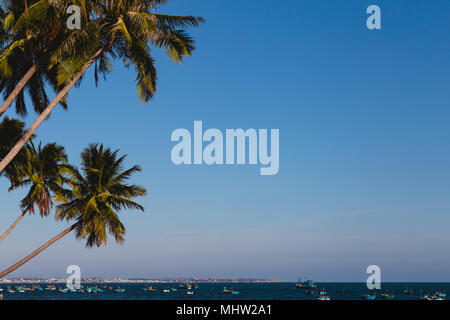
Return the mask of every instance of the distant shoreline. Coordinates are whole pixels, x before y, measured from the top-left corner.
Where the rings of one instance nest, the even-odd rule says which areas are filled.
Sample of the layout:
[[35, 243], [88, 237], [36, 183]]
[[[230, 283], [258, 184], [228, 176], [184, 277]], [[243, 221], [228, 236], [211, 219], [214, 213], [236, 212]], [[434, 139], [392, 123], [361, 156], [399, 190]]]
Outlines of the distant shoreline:
[[[83, 283], [187, 283], [185, 282], [194, 283], [288, 283], [292, 281], [279, 280], [263, 279], [238, 279], [216, 278], [173, 278], [151, 279], [143, 279], [103, 278], [82, 278], [81, 281]], [[53, 278], [49, 279], [31, 278], [11, 278], [7, 279], [1, 279], [0, 284], [23, 283], [66, 283], [67, 279], [65, 278]]]

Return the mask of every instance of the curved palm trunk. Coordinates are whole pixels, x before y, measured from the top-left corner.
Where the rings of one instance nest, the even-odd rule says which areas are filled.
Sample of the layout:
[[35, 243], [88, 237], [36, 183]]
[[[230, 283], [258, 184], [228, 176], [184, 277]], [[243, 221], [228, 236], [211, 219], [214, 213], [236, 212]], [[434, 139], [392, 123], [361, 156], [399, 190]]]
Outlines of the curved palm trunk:
[[47, 242], [36, 250], [12, 266], [6, 269], [0, 273], [0, 279], [1, 279], [21, 266], [36, 256], [44, 250], [55, 242], [63, 237], [75, 229], [78, 224], [78, 222], [77, 222]]
[[11, 105], [15, 99], [23, 89], [30, 79], [31, 79], [38, 69], [38, 63], [34, 63], [27, 72], [17, 84], [13, 91], [10, 94], [4, 102], [0, 108], [0, 119], [2, 116], [7, 110]]
[[2, 172], [6, 167], [14, 158], [19, 152], [37, 129], [42, 123], [46, 119], [61, 100], [66, 96], [69, 91], [81, 77], [85, 72], [100, 56], [106, 48], [106, 46], [96, 52], [90, 59], [74, 77], [58, 94], [45, 109], [33, 123], [27, 131], [3, 159], [0, 163], [0, 172]]
[[7, 236], [8, 236], [10, 232], [14, 229], [24, 216], [25, 216], [26, 212], [23, 212], [15, 221], [10, 227], [4, 234], [0, 236], [0, 242]]

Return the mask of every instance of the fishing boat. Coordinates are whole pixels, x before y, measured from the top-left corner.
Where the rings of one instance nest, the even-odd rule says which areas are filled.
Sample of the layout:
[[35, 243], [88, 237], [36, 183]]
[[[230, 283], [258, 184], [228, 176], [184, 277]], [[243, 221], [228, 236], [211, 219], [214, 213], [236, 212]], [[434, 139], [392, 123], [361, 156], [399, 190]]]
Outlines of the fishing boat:
[[192, 291], [187, 291], [188, 296], [189, 295], [193, 295], [195, 293]]
[[163, 292], [166, 293], [170, 293], [171, 292], [170, 289], [163, 289]]
[[376, 294], [374, 291], [373, 293], [369, 294], [371, 293], [367, 293], [366, 295], [363, 295], [363, 298], [366, 300], [375, 300], [376, 298]]
[[173, 292], [177, 292], [179, 290], [175, 288], [171, 288], [172, 293]]
[[147, 287], [144, 287], [143, 290], [146, 291], [156, 291], [156, 289], [151, 286]]
[[383, 299], [387, 299], [391, 300], [392, 299], [396, 296], [395, 295], [391, 293], [384, 293], [382, 294], [381, 295], [381, 296]]
[[411, 289], [405, 288], [407, 289], [403, 290], [403, 293], [406, 295], [412, 295], [413, 294], [413, 290]]
[[330, 300], [332, 299], [328, 296], [324, 295], [320, 295], [317, 299], [318, 300]]
[[230, 290], [225, 287], [223, 289], [223, 293], [226, 294], [231, 294], [232, 292], [232, 290]]
[[125, 291], [125, 289], [119, 287], [119, 288], [116, 289], [115, 292], [122, 293], [126, 292]]
[[295, 285], [297, 289], [313, 289], [317, 287], [317, 285], [311, 280], [301, 281], [301, 279], [300, 277]]
[[184, 282], [179, 285], [179, 289], [192, 289], [192, 284], [187, 282]]
[[446, 295], [445, 293], [437, 292], [431, 297], [431, 300], [437, 300], [441, 301], [446, 299]]
[[421, 297], [421, 300], [432, 300], [432, 296], [430, 296], [427, 292], [425, 295]]

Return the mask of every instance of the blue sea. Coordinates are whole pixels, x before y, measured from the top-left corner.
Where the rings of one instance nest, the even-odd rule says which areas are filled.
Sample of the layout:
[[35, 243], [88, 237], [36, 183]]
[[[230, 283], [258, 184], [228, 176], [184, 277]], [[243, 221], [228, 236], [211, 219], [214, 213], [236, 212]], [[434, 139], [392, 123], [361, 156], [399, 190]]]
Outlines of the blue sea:
[[[198, 288], [188, 291], [193, 291], [192, 295], [187, 294], [188, 290], [179, 288], [179, 283], [149, 284], [140, 283], [124, 284], [83, 284], [85, 292], [60, 292], [59, 289], [65, 289], [65, 284], [54, 284], [55, 290], [45, 290], [46, 284], [34, 284], [35, 288], [31, 291], [33, 284], [0, 284], [0, 292], [5, 300], [187, 300], [310, 300], [317, 300], [320, 289], [324, 289], [331, 300], [361, 300], [368, 291], [365, 283], [317, 283], [317, 289], [313, 293], [303, 289], [296, 289], [294, 283], [199, 283]], [[377, 291], [376, 300], [382, 300], [381, 293], [389, 293], [394, 295], [393, 300], [418, 300], [426, 294], [432, 295], [437, 292], [450, 293], [450, 283], [383, 283], [381, 290]], [[87, 292], [87, 288], [96, 286], [103, 291]], [[229, 294], [223, 293], [224, 287], [239, 293], [237, 294]], [[149, 286], [153, 287], [157, 291], [145, 291]], [[412, 291], [412, 294], [404, 294], [405, 290]], [[125, 290], [121, 293], [115, 290], [120, 288]], [[19, 292], [20, 287], [25, 288], [24, 292]], [[171, 292], [162, 292], [168, 288]], [[177, 291], [170, 290], [177, 289]]]

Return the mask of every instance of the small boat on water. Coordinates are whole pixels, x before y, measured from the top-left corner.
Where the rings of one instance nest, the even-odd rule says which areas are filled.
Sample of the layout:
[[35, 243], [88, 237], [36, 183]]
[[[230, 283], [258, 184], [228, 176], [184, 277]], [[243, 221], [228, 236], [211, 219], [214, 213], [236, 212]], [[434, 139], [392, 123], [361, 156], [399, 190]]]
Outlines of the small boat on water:
[[413, 290], [411, 289], [405, 288], [407, 289], [403, 290], [403, 293], [406, 295], [412, 295], [413, 294]]
[[442, 301], [446, 299], [446, 294], [441, 292], [436, 292], [431, 298], [431, 300], [437, 300]]
[[171, 292], [170, 289], [163, 289], [163, 292], [166, 293], [170, 293]]
[[179, 290], [175, 288], [171, 288], [172, 293], [173, 292], [177, 292]]
[[187, 291], [188, 296], [189, 295], [193, 295], [195, 293], [192, 291]]
[[429, 294], [425, 294], [425, 295], [421, 297], [421, 300], [432, 300], [432, 298]]
[[295, 285], [297, 289], [314, 289], [318, 286], [311, 280], [301, 281], [301, 279], [300, 277]]
[[188, 282], [184, 282], [179, 285], [179, 289], [184, 289], [191, 290], [194, 286], [194, 285]]
[[144, 287], [143, 290], [146, 291], [155, 291], [158, 289], [151, 287], [153, 286], [148, 286], [150, 287]]
[[394, 298], [395, 296], [394, 294], [390, 293], [383, 293], [382, 295], [381, 293], [381, 297], [384, 299], [386, 299], [390, 300]]
[[327, 291], [326, 292], [325, 288], [321, 288], [323, 289], [319, 291], [319, 296], [318, 294], [317, 300], [330, 300], [330, 296], [329, 298]]
[[365, 295], [363, 295], [363, 298], [366, 300], [375, 300], [376, 298], [376, 293], [374, 292], [372, 293], [368, 293]]
[[227, 289], [228, 288], [224, 287], [223, 292], [225, 294], [229, 294], [238, 295], [239, 293], [239, 291]]
[[119, 287], [119, 288], [116, 289], [115, 292], [120, 293], [124, 293], [125, 291], [125, 289]]

